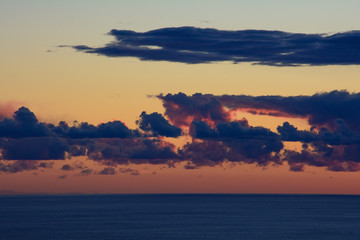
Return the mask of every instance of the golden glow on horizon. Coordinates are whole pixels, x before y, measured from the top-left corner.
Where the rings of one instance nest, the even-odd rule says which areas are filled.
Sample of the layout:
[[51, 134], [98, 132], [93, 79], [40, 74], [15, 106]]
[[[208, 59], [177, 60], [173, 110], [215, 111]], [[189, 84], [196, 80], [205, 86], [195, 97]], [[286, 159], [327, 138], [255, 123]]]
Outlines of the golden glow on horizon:
[[[228, 62], [209, 64], [189, 64], [141, 61], [134, 58], [110, 58], [77, 52], [70, 48], [61, 48], [55, 46], [86, 44], [90, 46], [100, 46], [111, 41], [112, 37], [105, 34], [113, 28], [145, 31], [172, 26], [194, 26], [233, 30], [248, 29], [267, 29], [294, 32], [318, 33], [359, 29], [359, 1], [352, 1], [345, 4], [339, 1], [299, 1], [295, 4], [286, 1], [276, 4], [263, 0], [261, 5], [255, 1], [231, 1], [226, 4], [219, 1], [172, 1], [142, 2], [145, 7], [139, 8], [140, 1], [114, 1], [107, 3], [100, 1], [4, 1], [0, 2], [0, 24], [2, 28], [0, 66], [0, 110], [9, 115], [20, 106], [27, 106], [41, 121], [56, 123], [63, 120], [71, 124], [74, 120], [96, 124], [117, 119], [125, 123], [130, 128], [137, 128], [135, 123], [142, 111], [164, 113], [160, 99], [146, 97], [152, 95], [183, 92], [189, 95], [199, 92], [217, 95], [228, 94], [297, 96], [344, 89], [353, 92], [360, 92], [360, 66], [279, 67], [252, 65], [248, 63], [234, 64]], [[269, 167], [265, 170], [251, 165], [220, 167], [206, 167], [194, 170], [186, 170], [181, 167], [160, 170], [160, 166], [137, 165], [141, 175], [135, 177], [129, 174], [77, 176], [58, 169], [63, 165], [74, 161], [56, 161], [56, 169], [12, 174], [0, 173], [0, 190], [10, 190], [24, 192], [49, 192], [56, 193], [79, 192], [89, 193], [194, 192], [275, 193], [360, 193], [360, 189], [356, 184], [360, 179], [359, 172], [330, 172], [322, 168], [306, 167], [303, 173], [289, 172], [288, 166]], [[310, 130], [306, 119], [283, 116], [273, 117], [253, 114], [246, 111], [235, 111], [235, 119], [246, 118], [251, 126], [263, 126], [276, 132], [276, 127], [287, 121], [301, 130]], [[171, 140], [177, 147], [189, 140], [189, 136]], [[99, 170], [104, 167], [88, 160], [88, 165]], [[285, 143], [287, 148], [301, 149], [299, 144]], [[68, 178], [60, 179], [56, 177], [66, 174]], [[13, 109], [3, 106], [9, 102]], [[155, 13], [149, 18], [148, 10]], [[157, 173], [152, 175], [153, 167]], [[187, 11], [187, 17], [182, 16]], [[94, 16], [99, 16], [94, 22]]]
[[[24, 172], [5, 176], [1, 175], [0, 189], [26, 193], [284, 193], [341, 194], [360, 194], [360, 188], [355, 183], [359, 177], [358, 172], [334, 172], [328, 171], [323, 168], [307, 167], [305, 172], [290, 172], [287, 165], [263, 168], [245, 164], [241, 165], [232, 165], [226, 164], [214, 167], [203, 167], [199, 169], [187, 170], [183, 168], [184, 163], [174, 168], [170, 168], [161, 165], [157, 166], [144, 164], [120, 166], [116, 167], [117, 175], [102, 175], [94, 174], [87, 176], [76, 175], [72, 172], [68, 173], [66, 171], [46, 170], [36, 175], [32, 172]], [[138, 168], [140, 175], [132, 175], [128, 173], [119, 173], [118, 168]], [[68, 175], [63, 179], [57, 178], [62, 175]]]

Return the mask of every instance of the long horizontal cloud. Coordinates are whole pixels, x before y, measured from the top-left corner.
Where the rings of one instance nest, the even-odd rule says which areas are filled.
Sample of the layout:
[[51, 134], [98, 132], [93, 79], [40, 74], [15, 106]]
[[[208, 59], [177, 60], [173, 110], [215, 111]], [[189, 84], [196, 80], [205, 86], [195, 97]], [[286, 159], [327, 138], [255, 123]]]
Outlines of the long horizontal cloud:
[[191, 64], [216, 62], [220, 61], [245, 62], [250, 62], [258, 64], [278, 66], [321, 65], [341, 65], [360, 64], [360, 31], [354, 31], [339, 33], [331, 35], [319, 34], [287, 33], [289, 32], [260, 30], [242, 30], [234, 31], [213, 29], [207, 28], [207, 29], [192, 27], [179, 27], [177, 28], [166, 28], [158, 29], [146, 32], [138, 32], [126, 30], [111, 30], [109, 34], [116, 38], [113, 42], [109, 43], [102, 47], [91, 47], [84, 45], [71, 46], [76, 50], [88, 53], [103, 55], [110, 57], [136, 57], [142, 60], [162, 61], [179, 62]]
[[[263, 156], [257, 155], [253, 162], [264, 163], [277, 162], [276, 158], [271, 160], [270, 156], [281, 155], [281, 160], [289, 163], [292, 171], [302, 171], [305, 165], [325, 167], [333, 171], [355, 171], [359, 169], [360, 150], [360, 111], [360, 94], [343, 91], [335, 91], [315, 94], [311, 96], [292, 96], [288, 97], [278, 96], [216, 95], [198, 93], [188, 97], [184, 93], [161, 95], [156, 96], [162, 101], [165, 108], [165, 114], [175, 126], [188, 126], [193, 137], [203, 139], [205, 142], [189, 144], [184, 147], [184, 152], [188, 156], [193, 156], [193, 161], [197, 166], [217, 162], [219, 158], [234, 159], [233, 156], [238, 159], [247, 159], [240, 161], [249, 162], [252, 147], [262, 146], [258, 149], [266, 149], [266, 139], [273, 138], [270, 143], [278, 143], [284, 141], [293, 141], [302, 142], [308, 147], [299, 152], [287, 150], [281, 154], [281, 147], [275, 148]], [[246, 112], [263, 115], [308, 119], [309, 124], [313, 126], [310, 131], [299, 130], [287, 122], [277, 128], [279, 134], [273, 133], [261, 127], [257, 128], [250, 127], [245, 119], [235, 122], [232, 118], [232, 111]], [[240, 139], [253, 142], [245, 148], [241, 148]], [[237, 149], [245, 149], [241, 155], [235, 155]], [[217, 149], [214, 153], [213, 149]]]
[[[137, 129], [133, 130], [128, 128], [124, 123], [117, 121], [103, 123], [96, 126], [86, 122], [76, 123], [70, 127], [66, 122], [62, 121], [57, 125], [47, 123], [39, 122], [35, 114], [25, 107], [21, 107], [10, 117], [0, 120], [0, 140], [1, 158], [8, 160], [60, 160], [69, 157], [94, 155], [94, 147], [99, 145], [104, 139], [129, 139], [130, 144], [138, 144], [138, 148], [123, 156], [125, 158], [140, 159], [163, 158], [177, 155], [169, 150], [160, 150], [156, 147], [155, 140], [148, 140], [149, 136], [159, 136], [176, 137], [181, 134], [181, 130], [171, 124], [159, 113], [146, 114], [145, 112], [141, 115], [139, 120], [141, 129], [147, 132], [145, 134]], [[122, 142], [118, 140], [118, 145], [123, 146]], [[140, 141], [139, 143], [135, 143], [135, 141]], [[111, 154], [107, 151], [107, 155]]]
[[330, 146], [325, 144], [317, 143], [313, 143], [309, 145], [307, 144], [303, 145], [303, 149], [299, 152], [290, 150], [286, 150], [283, 155], [285, 161], [289, 163], [291, 171], [303, 171], [305, 166], [325, 167], [331, 171], [360, 171], [360, 144]]
[[8, 173], [16, 173], [20, 172], [27, 171], [42, 169], [48, 169], [53, 167], [53, 162], [47, 161], [42, 161], [24, 160], [17, 160], [19, 161], [1, 162], [0, 160], [0, 174], [1, 172]]
[[[225, 95], [219, 96], [199, 93], [191, 96], [181, 93], [156, 96], [163, 102], [166, 114], [142, 112], [137, 122], [139, 129], [129, 129], [124, 123], [117, 121], [100, 124], [96, 126], [88, 123], [75, 123], [71, 126], [62, 121], [57, 125], [39, 122], [35, 114], [25, 107], [19, 108], [12, 116], [0, 120], [0, 164], [0, 172], [12, 173], [49, 167], [44, 165], [38, 160], [63, 160], [78, 156], [83, 156], [107, 166], [101, 172], [84, 166], [77, 167], [75, 163], [63, 163], [60, 171], [72, 171], [81, 170], [80, 175], [88, 175], [93, 173], [112, 174], [118, 171], [112, 171], [117, 165], [140, 164], [164, 164], [172, 167], [179, 162], [187, 162], [186, 169], [192, 169], [204, 166], [215, 166], [225, 162], [255, 164], [259, 166], [276, 165], [288, 162], [292, 171], [303, 171], [305, 166], [325, 167], [332, 171], [360, 171], [360, 129], [358, 124], [360, 120], [360, 94], [343, 91], [334, 91], [327, 93], [321, 93], [310, 96], [249, 96], [243, 95], [233, 96]], [[313, 127], [309, 131], [301, 130], [286, 122], [277, 128], [277, 133], [263, 127], [251, 127], [246, 119], [234, 119], [233, 111], [242, 111], [273, 116], [284, 116], [296, 118], [306, 118]], [[184, 146], [176, 148], [174, 144], [166, 141], [164, 137], [176, 138], [184, 135], [188, 139]], [[303, 149], [299, 152], [284, 148], [284, 141], [303, 142]]]
[[230, 140], [209, 139], [202, 141], [194, 141], [185, 145], [180, 151], [182, 159], [192, 163], [195, 166], [215, 166], [227, 161], [237, 163], [255, 164], [258, 166], [266, 166], [270, 164], [277, 165], [282, 163], [280, 153], [284, 145], [279, 141], [274, 142], [267, 140], [241, 140], [237, 139], [237, 140], [232, 139]]
[[[25, 107], [21, 107], [13, 114], [12, 118], [5, 118], [0, 121], [0, 137], [7, 138], [41, 137], [60, 137], [73, 139], [90, 138], [129, 138], [142, 136], [142, 133], [138, 129], [133, 130], [128, 128], [122, 121], [114, 121], [100, 124], [96, 126], [86, 122], [76, 123], [72, 126], [69, 126], [65, 121], [60, 121], [58, 125], [50, 124], [39, 122], [35, 114]], [[173, 137], [178, 137], [181, 133], [180, 129], [170, 124], [161, 114], [157, 113], [147, 114], [144, 112], [140, 117], [139, 124], [141, 129], [153, 135]]]
[[2, 155], [4, 159], [13, 160], [54, 160], [65, 159], [66, 153], [68, 150], [68, 144], [65, 140], [61, 138], [43, 137], [38, 137], [36, 138], [32, 138], [10, 139], [8, 140], [0, 146], [3, 150]]
[[242, 95], [238, 96], [220, 96], [216, 98], [223, 103], [223, 105], [229, 108], [238, 108], [249, 109], [250, 113], [252, 109], [254, 114], [262, 114], [276, 116], [299, 117], [308, 119], [310, 125], [321, 126], [328, 124], [328, 125], [332, 125], [335, 119], [343, 119], [351, 128], [360, 129], [358, 123], [360, 119], [360, 113], [358, 110], [360, 106], [360, 93], [350, 93], [346, 91], [333, 91], [331, 92], [315, 94], [311, 96], [292, 96], [288, 97], [276, 96], [261, 96], [255, 97]]
[[334, 121], [334, 129], [331, 131], [324, 127], [320, 128], [318, 132], [313, 131], [297, 130], [297, 128], [287, 122], [283, 123], [283, 125], [276, 128], [280, 134], [283, 141], [298, 141], [306, 143], [319, 142], [334, 145], [343, 145], [360, 144], [360, 134], [350, 129], [341, 118]]
[[[288, 162], [291, 171], [304, 171], [305, 166], [324, 167], [331, 171], [360, 171], [360, 134], [352, 131], [345, 124], [342, 120], [336, 120], [337, 127], [333, 132], [323, 127], [318, 131], [303, 131], [298, 130], [293, 126], [286, 122], [281, 126], [278, 127], [279, 135], [268, 130], [262, 127], [254, 127], [242, 126], [239, 122], [220, 123], [213, 128], [201, 121], [192, 123], [191, 130], [192, 135], [197, 138], [203, 139], [202, 143], [196, 141], [186, 144], [182, 150], [183, 157], [191, 160], [190, 165], [185, 168], [189, 169], [205, 165], [211, 166], [216, 165], [226, 160], [232, 162], [255, 163], [260, 166], [265, 166], [271, 164], [281, 164], [284, 162]], [[292, 141], [303, 142], [303, 148], [300, 152], [292, 150], [283, 149], [282, 141]]]
[[226, 123], [222, 122], [217, 124], [215, 129], [213, 129], [203, 121], [193, 121], [191, 130], [193, 137], [201, 139], [212, 139], [216, 138], [221, 139], [261, 139], [274, 140], [280, 137], [268, 129], [261, 127], [254, 127], [243, 125], [242, 122], [232, 122]]
[[179, 158], [178, 154], [175, 151], [175, 146], [172, 144], [158, 139], [134, 138], [132, 139], [92, 139], [86, 144], [88, 151], [87, 156], [94, 161], [99, 161], [107, 165], [126, 164], [131, 164], [129, 163], [138, 164], [146, 163], [155, 164], [169, 164]]
[[325, 126], [330, 127], [334, 127], [334, 120], [341, 119], [352, 129], [360, 131], [360, 110], [360, 93], [350, 93], [346, 91], [333, 91], [325, 93], [318, 93], [311, 96], [291, 96], [287, 97], [279, 96], [260, 96], [238, 95], [220, 95], [202, 94], [198, 93], [191, 96], [188, 96], [182, 93], [162, 95], [157, 96], [163, 103], [165, 110], [165, 114], [175, 126], [183, 123], [178, 121], [179, 116], [183, 116], [183, 119], [188, 119], [187, 123], [191, 123], [192, 120], [203, 120], [215, 122], [224, 121], [228, 121], [231, 115], [231, 111], [238, 110], [260, 115], [279, 116], [308, 119], [310, 125], [318, 127]]
[[265, 166], [271, 163], [276, 164], [280, 164], [280, 151], [284, 148], [279, 135], [263, 127], [254, 127], [248, 126], [242, 122], [230, 122], [226, 123], [222, 122], [217, 124], [215, 128], [212, 128], [203, 121], [193, 121], [190, 130], [192, 136], [199, 139], [203, 139], [203, 142], [195, 142], [185, 145], [183, 151], [185, 158], [190, 157], [195, 165], [204, 165], [204, 159], [208, 162], [212, 161], [214, 165], [225, 160], [232, 162], [236, 162], [255, 163], [261, 166]]

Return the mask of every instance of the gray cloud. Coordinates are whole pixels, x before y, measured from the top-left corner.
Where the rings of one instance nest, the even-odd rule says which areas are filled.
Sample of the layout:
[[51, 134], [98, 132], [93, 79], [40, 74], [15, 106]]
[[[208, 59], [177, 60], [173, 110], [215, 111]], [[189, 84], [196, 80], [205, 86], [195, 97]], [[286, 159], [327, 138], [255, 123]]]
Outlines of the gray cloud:
[[41, 169], [49, 169], [53, 167], [53, 162], [36, 161], [32, 160], [19, 160], [15, 161], [0, 161], [0, 174], [1, 172], [8, 173], [16, 173], [25, 171], [29, 171]]
[[157, 96], [163, 103], [165, 110], [165, 114], [175, 126], [180, 126], [183, 124], [177, 119], [192, 119], [185, 124], [189, 125], [193, 119], [197, 121], [201, 120], [215, 122], [227, 122], [231, 120], [229, 110], [234, 110], [238, 109], [245, 112], [261, 115], [308, 119], [309, 124], [313, 126], [320, 127], [325, 126], [329, 128], [334, 128], [336, 124], [335, 121], [341, 119], [351, 129], [360, 131], [360, 110], [360, 93], [350, 93], [346, 91], [333, 91], [331, 92], [318, 93], [310, 96], [291, 96], [287, 97], [283, 96], [261, 96], [239, 95], [217, 95], [196, 93], [196, 94], [188, 96], [183, 93], [160, 95]]
[[115, 175], [116, 173], [115, 169], [111, 167], [107, 167], [103, 169], [99, 172], [99, 174], [104, 175]]
[[[163, 164], [173, 168], [181, 161], [188, 162], [184, 169], [192, 169], [204, 166], [215, 166], [225, 162], [253, 164], [260, 166], [279, 165], [288, 162], [292, 171], [303, 171], [307, 166], [324, 167], [332, 171], [360, 171], [360, 113], [360, 94], [343, 91], [332, 92], [315, 94], [311, 96], [277, 96], [215, 95], [198, 93], [191, 96], [181, 93], [156, 96], [163, 102], [166, 114], [143, 112], [137, 122], [140, 129], [129, 129], [123, 122], [115, 121], [101, 124], [96, 126], [88, 123], [75, 123], [72, 127], [62, 121], [57, 125], [39, 122], [35, 114], [25, 107], [19, 108], [12, 116], [0, 120], [0, 171], [10, 173], [48, 168], [52, 167], [51, 162], [38, 162], [38, 160], [54, 160], [69, 159], [76, 156], [83, 156], [106, 166], [103, 170], [97, 171], [72, 163], [63, 165], [61, 169], [65, 171], [80, 169], [80, 175], [88, 175], [93, 173], [106, 174], [115, 173], [115, 167], [119, 165], [138, 164]], [[309, 131], [299, 130], [287, 122], [277, 128], [278, 134], [263, 127], [250, 126], [246, 119], [233, 121], [231, 113], [234, 109], [257, 114], [308, 119], [312, 127]], [[175, 145], [164, 140], [163, 136], [176, 138], [186, 133], [188, 142], [183, 146], [176, 149]], [[283, 141], [303, 142], [305, 147], [299, 152], [284, 149]], [[189, 132], [181, 132], [180, 127], [188, 126]], [[11, 163], [5, 160], [18, 160]], [[128, 172], [136, 176], [135, 171]]]
[[180, 62], [189, 64], [219, 62], [219, 61], [246, 62], [265, 65], [280, 66], [323, 65], [341, 65], [360, 64], [360, 31], [354, 31], [339, 33], [333, 35], [293, 33], [279, 31], [257, 30], [241, 30], [235, 31], [190, 27], [180, 27], [176, 28], [165, 28], [144, 32], [137, 32], [126, 30], [111, 30], [109, 34], [116, 39], [102, 47], [95, 48], [84, 45], [71, 46], [76, 50], [111, 57], [134, 57], [144, 60], [159, 61]]
[[177, 127], [170, 124], [168, 120], [167, 120], [160, 114], [155, 112], [148, 115], [145, 111], [141, 113], [140, 118], [137, 122], [137, 125], [138, 123], [140, 129], [147, 132], [152, 132], [154, 136], [161, 135], [159, 136], [174, 137], [179, 137], [181, 134], [181, 129]]

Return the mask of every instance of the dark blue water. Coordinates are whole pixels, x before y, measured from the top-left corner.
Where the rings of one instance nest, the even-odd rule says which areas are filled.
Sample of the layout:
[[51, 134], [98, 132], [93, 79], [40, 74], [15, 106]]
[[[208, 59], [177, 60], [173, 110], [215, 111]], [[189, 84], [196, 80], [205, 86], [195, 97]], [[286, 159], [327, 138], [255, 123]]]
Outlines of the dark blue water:
[[154, 240], [189, 239], [193, 240], [200, 239], [277, 239], [303, 239], [330, 240], [335, 239], [360, 240], [360, 196], [329, 196], [307, 195], [77, 195], [64, 195], [62, 196], [0, 196], [0, 240], [47, 239], [150, 239]]

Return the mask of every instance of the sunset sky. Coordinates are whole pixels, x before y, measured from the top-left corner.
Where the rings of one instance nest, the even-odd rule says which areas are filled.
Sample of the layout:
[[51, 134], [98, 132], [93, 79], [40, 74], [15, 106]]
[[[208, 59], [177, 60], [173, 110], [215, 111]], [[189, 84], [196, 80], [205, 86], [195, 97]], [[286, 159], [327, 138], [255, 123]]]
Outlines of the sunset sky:
[[219, 1], [207, 0], [189, 1], [155, 0], [111, 1], [77, 0], [73, 1], [15, 0], [1, 0], [0, 5], [0, 78], [1, 82], [0, 95], [0, 194], [15, 193], [285, 193], [360, 194], [360, 188], [357, 183], [360, 179], [360, 30], [360, 2], [356, 0], [333, 1], [329, 0]]

